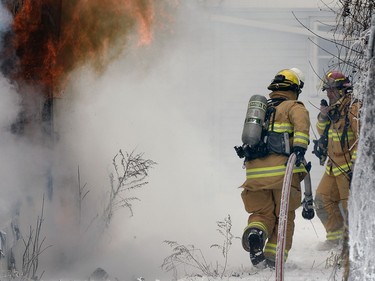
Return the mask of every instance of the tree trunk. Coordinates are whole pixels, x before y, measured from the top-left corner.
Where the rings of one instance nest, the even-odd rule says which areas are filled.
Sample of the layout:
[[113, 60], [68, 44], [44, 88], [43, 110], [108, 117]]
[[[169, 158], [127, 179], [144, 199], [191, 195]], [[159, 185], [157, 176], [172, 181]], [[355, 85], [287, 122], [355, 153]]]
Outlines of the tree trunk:
[[355, 165], [354, 175], [349, 202], [349, 223], [350, 267], [349, 280], [356, 280], [360, 281], [375, 280], [375, 225], [374, 221], [375, 211], [375, 155], [374, 151], [375, 143], [375, 57], [375, 17], [373, 16], [372, 21], [371, 34], [369, 42], [369, 64], [367, 82], [364, 98], [363, 108], [361, 120], [362, 125], [359, 142], [358, 156]]

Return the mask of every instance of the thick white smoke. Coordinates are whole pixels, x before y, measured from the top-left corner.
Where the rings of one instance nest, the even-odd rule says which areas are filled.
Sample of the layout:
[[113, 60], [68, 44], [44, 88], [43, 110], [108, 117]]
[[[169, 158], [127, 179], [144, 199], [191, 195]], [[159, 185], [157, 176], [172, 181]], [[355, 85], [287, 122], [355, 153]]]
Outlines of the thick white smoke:
[[[45, 278], [73, 277], [82, 278], [99, 266], [105, 268], [111, 275], [127, 280], [136, 276], [146, 276], [150, 280], [164, 275], [160, 268], [164, 258], [172, 252], [163, 240], [175, 240], [183, 244], [194, 244], [198, 247], [205, 247], [210, 256], [209, 244], [218, 243], [221, 237], [215, 233], [216, 221], [224, 218], [228, 212], [226, 206], [217, 206], [217, 164], [215, 160], [215, 139], [211, 133], [216, 129], [214, 123], [215, 93], [209, 90], [214, 78], [210, 70], [212, 63], [209, 59], [212, 49], [205, 49], [195, 41], [211, 35], [202, 27], [199, 31], [187, 28], [186, 21], [200, 20], [202, 15], [189, 6], [181, 11], [167, 38], [156, 38], [152, 45], [145, 48], [129, 50], [99, 78], [86, 68], [75, 72], [70, 83], [58, 99], [54, 100], [54, 145], [52, 150], [28, 138], [11, 134], [10, 127], [20, 111], [19, 96], [6, 79], [1, 78], [1, 129], [2, 139], [0, 145], [2, 152], [2, 207], [1, 227], [10, 236], [9, 224], [16, 211], [20, 211], [19, 223], [24, 236], [31, 224], [34, 228], [37, 217], [41, 215], [42, 197], [46, 196], [41, 238], [46, 237], [44, 246], [50, 246], [40, 257], [40, 269], [45, 271]], [[77, 216], [78, 167], [80, 171], [81, 186], [86, 185], [89, 192], [81, 207], [85, 216], [80, 229], [89, 227], [90, 221], [103, 206], [103, 199], [110, 186], [109, 173], [113, 172], [112, 159], [120, 149], [129, 152], [134, 151], [158, 163], [150, 172], [147, 185], [138, 191], [123, 195], [131, 197], [135, 196], [142, 200], [133, 202], [134, 216], [125, 208], [116, 213], [109, 232], [103, 237], [96, 235], [93, 227], [83, 236], [84, 242], [78, 237]], [[53, 199], [46, 198], [48, 176], [53, 178]], [[1, 26], [5, 29], [11, 18], [1, 8]], [[201, 233], [209, 233], [205, 238]]]
[[[79, 164], [82, 180], [94, 191], [87, 196], [100, 204], [100, 199], [95, 197], [104, 189], [109, 187], [108, 173], [112, 170], [111, 160], [119, 149], [128, 151], [145, 152], [144, 157], [152, 159], [158, 163], [151, 171], [148, 179], [149, 184], [128, 196], [136, 196], [142, 201], [134, 203], [134, 217], [129, 217], [129, 213], [126, 209], [116, 215], [108, 239], [101, 249], [102, 256], [96, 256], [97, 262], [115, 276], [142, 275], [150, 278], [164, 275], [159, 268], [164, 258], [172, 252], [163, 240], [175, 240], [184, 244], [194, 244], [210, 254], [209, 244], [219, 243], [220, 236], [216, 234], [216, 221], [224, 218], [229, 211], [226, 206], [218, 206], [216, 200], [218, 192], [217, 180], [217, 164], [215, 160], [215, 140], [212, 133], [215, 129], [213, 111], [216, 93], [210, 92], [210, 85], [213, 81], [209, 69], [211, 62], [207, 60], [211, 51], [200, 48], [195, 42], [201, 36], [210, 36], [203, 28], [196, 35], [195, 30], [189, 30], [179, 18], [172, 30], [175, 34], [165, 41], [155, 38], [156, 42], [149, 49], [131, 50], [137, 54], [126, 56], [113, 64], [103, 76], [97, 77], [92, 73], [84, 71], [77, 73], [73, 83], [56, 103], [57, 114], [55, 122], [59, 137], [57, 158], [68, 156], [64, 161], [63, 171], [69, 170], [73, 180]], [[200, 14], [191, 11], [182, 18], [188, 21], [193, 17], [199, 20]], [[164, 47], [157, 48], [159, 43]], [[208, 233], [206, 237], [200, 233]]]

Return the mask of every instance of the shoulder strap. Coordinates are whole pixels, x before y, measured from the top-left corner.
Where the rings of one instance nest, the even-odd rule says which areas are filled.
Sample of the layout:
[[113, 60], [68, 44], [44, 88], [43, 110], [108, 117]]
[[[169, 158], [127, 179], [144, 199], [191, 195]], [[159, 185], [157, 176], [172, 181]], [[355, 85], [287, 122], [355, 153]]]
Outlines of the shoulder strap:
[[343, 151], [344, 149], [345, 140], [349, 141], [348, 140], [348, 128], [350, 124], [349, 117], [349, 106], [350, 105], [346, 106], [344, 110], [345, 110], [345, 122], [342, 134], [340, 141], [340, 144]]
[[[267, 102], [267, 107], [265, 119], [265, 122], [269, 122], [271, 121], [271, 129], [273, 132], [275, 117], [276, 111], [276, 107], [286, 100], [286, 98], [274, 98], [272, 99], [268, 99]], [[268, 128], [270, 126], [267, 126], [267, 130]]]

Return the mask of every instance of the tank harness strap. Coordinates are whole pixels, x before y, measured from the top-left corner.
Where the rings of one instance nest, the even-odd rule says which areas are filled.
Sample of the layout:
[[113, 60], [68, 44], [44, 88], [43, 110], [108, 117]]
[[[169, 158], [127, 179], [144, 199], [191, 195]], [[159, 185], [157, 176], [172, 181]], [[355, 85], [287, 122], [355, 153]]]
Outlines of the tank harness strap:
[[[265, 122], [269, 124], [268, 122], [271, 121], [271, 131], [275, 130], [274, 129], [274, 125], [276, 114], [276, 107], [282, 103], [284, 101], [288, 99], [284, 98], [274, 98], [272, 99], [268, 99], [267, 104], [267, 109], [265, 118]], [[267, 131], [269, 127], [267, 125]]]

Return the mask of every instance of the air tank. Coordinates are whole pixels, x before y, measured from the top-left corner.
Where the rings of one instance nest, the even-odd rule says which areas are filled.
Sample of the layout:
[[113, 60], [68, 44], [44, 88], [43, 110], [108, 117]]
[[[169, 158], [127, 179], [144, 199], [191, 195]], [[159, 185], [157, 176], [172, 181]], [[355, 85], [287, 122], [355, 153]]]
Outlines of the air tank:
[[250, 97], [242, 134], [242, 143], [250, 145], [248, 146], [253, 146], [259, 143], [261, 139], [262, 134], [263, 124], [265, 119], [267, 107], [267, 100], [265, 96], [259, 95], [254, 95]]

